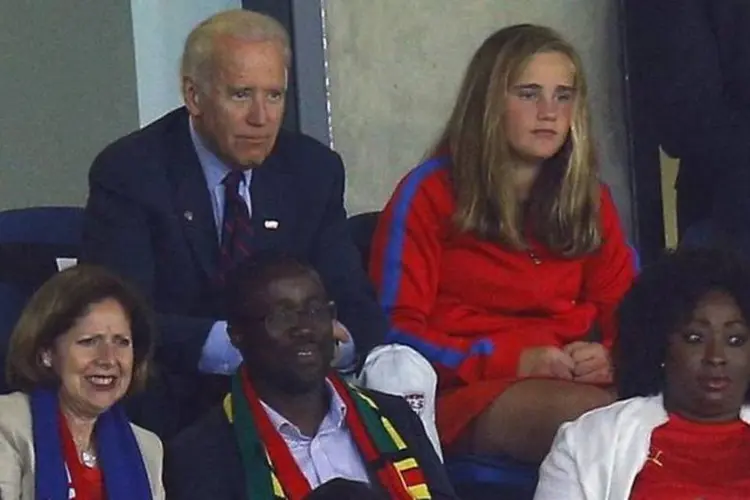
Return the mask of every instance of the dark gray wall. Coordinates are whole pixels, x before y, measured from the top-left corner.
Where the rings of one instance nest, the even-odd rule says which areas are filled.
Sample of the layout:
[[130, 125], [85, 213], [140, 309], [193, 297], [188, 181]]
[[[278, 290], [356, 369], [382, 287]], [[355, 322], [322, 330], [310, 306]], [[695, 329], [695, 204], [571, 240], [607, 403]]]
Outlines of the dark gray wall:
[[0, 4], [0, 209], [39, 205], [80, 204], [84, 202], [87, 188], [86, 175], [93, 157], [103, 146], [138, 126], [138, 110], [130, 2], [123, 0], [3, 0]]

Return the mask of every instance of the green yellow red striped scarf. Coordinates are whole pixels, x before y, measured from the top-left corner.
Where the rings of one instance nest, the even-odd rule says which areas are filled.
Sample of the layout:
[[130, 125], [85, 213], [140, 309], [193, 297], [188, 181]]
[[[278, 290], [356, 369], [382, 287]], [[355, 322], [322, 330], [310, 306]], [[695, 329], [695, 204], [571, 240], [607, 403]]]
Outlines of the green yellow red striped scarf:
[[[311, 487], [299, 468], [280, 434], [276, 431], [262, 406], [249, 378], [242, 367], [233, 378], [231, 393], [225, 399], [224, 410], [235, 431], [243, 462], [248, 500], [270, 500], [275, 499], [302, 500], [310, 493]], [[347, 407], [346, 424], [368, 468], [391, 498], [406, 500], [432, 499], [422, 471], [403, 439], [387, 417], [383, 415], [374, 401], [355, 387], [346, 384], [335, 375], [330, 375], [328, 379]]]

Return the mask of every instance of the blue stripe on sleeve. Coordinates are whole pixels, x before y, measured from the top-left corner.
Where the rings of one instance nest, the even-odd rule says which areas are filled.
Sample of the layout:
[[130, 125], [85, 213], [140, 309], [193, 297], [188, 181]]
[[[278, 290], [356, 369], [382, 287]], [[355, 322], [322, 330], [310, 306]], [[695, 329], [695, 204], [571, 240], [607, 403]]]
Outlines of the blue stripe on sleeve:
[[473, 343], [467, 354], [452, 348], [440, 346], [405, 332], [397, 330], [392, 330], [387, 334], [386, 343], [396, 343], [409, 346], [416, 350], [431, 362], [440, 364], [451, 369], [457, 369], [460, 364], [468, 358], [472, 356], [488, 356], [492, 354], [494, 350], [494, 345], [492, 341], [488, 339], [483, 339]]
[[406, 223], [414, 196], [423, 180], [446, 162], [448, 157], [438, 157], [429, 160], [413, 170], [407, 177], [404, 184], [398, 193], [394, 205], [393, 214], [388, 233], [388, 241], [384, 254], [382, 281], [381, 304], [387, 314], [397, 301], [403, 265], [403, 250], [406, 231]]
[[[393, 213], [388, 231], [388, 241], [384, 254], [382, 281], [381, 305], [388, 314], [397, 302], [403, 268], [403, 252], [406, 233], [406, 223], [410, 212], [412, 201], [422, 181], [449, 160], [444, 156], [431, 159], [414, 169], [407, 177], [394, 202]], [[456, 349], [439, 345], [406, 332], [394, 329], [387, 334], [386, 342], [407, 345], [415, 349], [432, 362], [455, 369], [470, 356], [490, 355], [494, 350], [494, 345], [490, 339], [479, 340], [472, 345], [468, 352], [462, 352]]]

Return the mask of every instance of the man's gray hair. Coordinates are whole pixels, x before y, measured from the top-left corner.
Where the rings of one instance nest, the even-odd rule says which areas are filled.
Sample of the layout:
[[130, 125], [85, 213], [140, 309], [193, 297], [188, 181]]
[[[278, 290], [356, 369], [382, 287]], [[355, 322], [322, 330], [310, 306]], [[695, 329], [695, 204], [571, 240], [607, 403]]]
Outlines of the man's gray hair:
[[285, 66], [289, 68], [291, 61], [291, 49], [289, 36], [285, 28], [273, 18], [267, 15], [244, 9], [236, 9], [220, 12], [203, 21], [191, 31], [186, 40], [182, 57], [180, 73], [181, 79], [190, 78], [201, 87], [210, 80], [212, 58], [214, 57], [214, 44], [217, 38], [224, 36], [238, 38], [243, 40], [263, 42], [268, 41], [279, 43], [282, 48]]

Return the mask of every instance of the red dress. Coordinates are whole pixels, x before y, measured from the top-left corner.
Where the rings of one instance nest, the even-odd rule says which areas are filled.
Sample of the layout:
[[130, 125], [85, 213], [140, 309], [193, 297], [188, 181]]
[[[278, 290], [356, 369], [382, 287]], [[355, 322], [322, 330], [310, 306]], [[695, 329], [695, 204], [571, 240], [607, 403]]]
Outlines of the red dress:
[[727, 423], [709, 424], [691, 422], [672, 413], [668, 422], [652, 432], [649, 457], [637, 477], [631, 495], [631, 500], [719, 500], [750, 499], [750, 426], [740, 420]]
[[104, 500], [104, 493], [103, 478], [99, 467], [90, 468], [81, 463], [70, 431], [64, 417], [60, 415], [60, 426], [59, 430], [61, 437], [63, 446], [64, 458], [69, 474], [69, 491], [74, 492], [74, 496], [67, 496], [75, 500]]
[[381, 216], [372, 242], [370, 272], [391, 324], [389, 340], [414, 347], [432, 362], [439, 375], [437, 423], [443, 442], [449, 447], [471, 421], [516, 379], [518, 361], [522, 349], [539, 346], [562, 346], [585, 337], [598, 319], [604, 345], [610, 347], [615, 336], [614, 309], [631, 284], [634, 274], [633, 255], [625, 240], [609, 190], [602, 185], [600, 211], [604, 242], [599, 250], [588, 256], [572, 259], [562, 258], [532, 241], [533, 252], [517, 251], [456, 231], [451, 221], [456, 206], [446, 161], [431, 160], [413, 170], [402, 180]]

